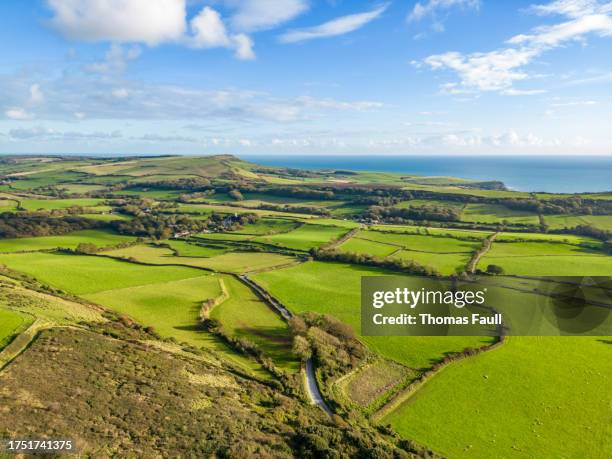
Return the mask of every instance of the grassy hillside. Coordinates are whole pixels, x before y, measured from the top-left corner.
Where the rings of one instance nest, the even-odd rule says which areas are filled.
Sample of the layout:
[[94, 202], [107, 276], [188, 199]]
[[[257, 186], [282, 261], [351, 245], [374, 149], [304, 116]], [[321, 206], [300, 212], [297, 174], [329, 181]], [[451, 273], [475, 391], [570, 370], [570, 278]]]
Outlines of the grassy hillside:
[[390, 423], [403, 435], [427, 443], [435, 450], [449, 457], [464, 458], [513, 457], [581, 457], [587, 450], [590, 457], [609, 457], [612, 453], [612, 446], [608, 440], [612, 432], [609, 421], [609, 387], [610, 379], [609, 358], [609, 340], [593, 337], [512, 337], [500, 348], [473, 358], [454, 363], [428, 382], [408, 401], [383, 421]]

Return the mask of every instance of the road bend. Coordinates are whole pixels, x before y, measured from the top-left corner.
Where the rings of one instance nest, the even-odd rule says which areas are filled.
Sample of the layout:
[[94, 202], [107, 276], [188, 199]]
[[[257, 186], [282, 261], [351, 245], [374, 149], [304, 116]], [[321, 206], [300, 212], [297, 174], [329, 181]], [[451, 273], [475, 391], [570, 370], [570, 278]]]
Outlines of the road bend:
[[[312, 359], [308, 359], [305, 363], [304, 384], [307, 394], [312, 404], [316, 405], [331, 417], [334, 414], [323, 398], [317, 383], [317, 379], [312, 361]], [[273, 297], [264, 289], [245, 275], [240, 275], [239, 278], [259, 294], [261, 298], [271, 306], [287, 321], [292, 318], [292, 313], [280, 301]]]

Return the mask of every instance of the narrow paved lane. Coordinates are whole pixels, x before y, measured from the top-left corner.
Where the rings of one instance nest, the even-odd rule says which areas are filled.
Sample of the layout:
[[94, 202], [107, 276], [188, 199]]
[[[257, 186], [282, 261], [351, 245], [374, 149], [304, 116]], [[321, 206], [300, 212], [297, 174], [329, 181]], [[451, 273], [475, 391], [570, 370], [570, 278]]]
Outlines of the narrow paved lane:
[[312, 359], [307, 359], [305, 366], [305, 387], [309, 397], [312, 403], [320, 407], [324, 411], [331, 417], [333, 413], [329, 407], [324, 400], [322, 396], [318, 387], [315, 373], [312, 362]]
[[[308, 359], [305, 365], [305, 389], [312, 403], [318, 406], [331, 417], [333, 413], [324, 400], [318, 387], [314, 368], [312, 363], [312, 359]], [[282, 303], [272, 296], [263, 288], [255, 282], [244, 275], [240, 275], [239, 278], [259, 294], [261, 298], [274, 308], [286, 321], [290, 320], [293, 314]]]

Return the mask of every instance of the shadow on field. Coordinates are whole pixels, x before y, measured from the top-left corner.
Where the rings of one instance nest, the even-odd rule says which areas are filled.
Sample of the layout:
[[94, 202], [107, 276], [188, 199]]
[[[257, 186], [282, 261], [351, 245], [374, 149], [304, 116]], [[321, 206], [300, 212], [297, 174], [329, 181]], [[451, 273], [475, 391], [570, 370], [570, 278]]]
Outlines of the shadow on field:
[[187, 331], [196, 332], [206, 332], [206, 331], [201, 324], [197, 323], [194, 324], [190, 325], [188, 325], [174, 326], [173, 328], [177, 330]]
[[271, 343], [289, 345], [292, 343], [292, 339], [285, 327], [261, 327], [253, 328], [245, 327], [243, 328], [236, 328], [234, 333], [238, 336], [255, 336], [271, 342]]

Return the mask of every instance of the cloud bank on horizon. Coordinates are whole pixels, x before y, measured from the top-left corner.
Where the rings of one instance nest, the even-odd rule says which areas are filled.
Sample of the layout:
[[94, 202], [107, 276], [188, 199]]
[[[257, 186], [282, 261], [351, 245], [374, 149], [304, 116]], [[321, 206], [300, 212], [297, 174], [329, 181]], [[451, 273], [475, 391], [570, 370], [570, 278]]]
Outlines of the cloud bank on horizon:
[[357, 1], [303, 0], [34, 0], [28, 3], [11, 0], [0, 4], [0, 47], [4, 59], [0, 66], [0, 153], [268, 153], [272, 154], [439, 153], [495, 153], [612, 154], [612, 139], [606, 121], [612, 118], [612, 69], [609, 58], [612, 47], [612, 0], [572, 0], [497, 2], [482, 0]]

